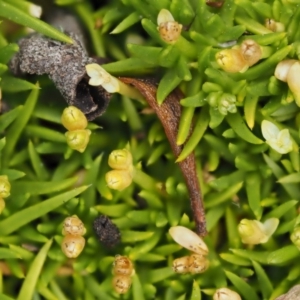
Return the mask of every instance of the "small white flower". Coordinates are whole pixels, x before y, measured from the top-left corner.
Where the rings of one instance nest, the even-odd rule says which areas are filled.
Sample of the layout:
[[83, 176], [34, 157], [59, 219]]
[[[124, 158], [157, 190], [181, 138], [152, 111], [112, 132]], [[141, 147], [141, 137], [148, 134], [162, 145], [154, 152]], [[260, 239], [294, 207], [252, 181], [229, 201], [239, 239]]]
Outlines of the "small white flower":
[[266, 143], [276, 151], [281, 154], [285, 154], [292, 151], [293, 147], [291, 138], [288, 129], [279, 130], [277, 126], [270, 122], [264, 119], [261, 126], [262, 130], [262, 134], [265, 139], [266, 139]]
[[102, 68], [100, 65], [93, 63], [94, 64], [89, 64], [85, 66], [87, 74], [92, 78], [89, 81], [89, 85], [96, 86], [97, 86], [101, 85], [107, 92], [112, 93], [119, 92], [120, 88], [119, 85], [119, 81]]
[[231, 94], [225, 93], [220, 97], [218, 107], [220, 113], [224, 115], [227, 115], [228, 112], [233, 113], [234, 113], [237, 111], [236, 104], [236, 96], [235, 96]]
[[241, 220], [241, 221], [238, 226], [238, 229], [242, 242], [246, 244], [253, 244], [251, 245], [266, 243], [277, 228], [279, 223], [279, 219], [275, 218], [270, 218], [263, 223], [256, 220], [251, 220], [245, 219]]

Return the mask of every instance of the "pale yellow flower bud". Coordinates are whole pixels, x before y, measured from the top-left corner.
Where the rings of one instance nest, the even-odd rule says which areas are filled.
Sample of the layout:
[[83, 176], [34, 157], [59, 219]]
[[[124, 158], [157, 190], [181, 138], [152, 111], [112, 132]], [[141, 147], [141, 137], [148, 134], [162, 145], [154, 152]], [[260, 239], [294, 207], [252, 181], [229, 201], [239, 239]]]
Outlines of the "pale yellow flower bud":
[[227, 288], [221, 288], [217, 290], [216, 291], [213, 296], [213, 300], [241, 300], [241, 298], [239, 294], [234, 291], [231, 290]]
[[85, 234], [86, 230], [82, 221], [75, 215], [68, 217], [64, 220], [62, 234], [64, 235], [68, 235], [81, 236]]
[[119, 255], [117, 255], [113, 264], [113, 274], [116, 275], [131, 276], [133, 275], [135, 271], [134, 270], [133, 265], [131, 261], [128, 257]]
[[295, 101], [298, 106], [300, 106], [300, 75], [299, 77], [300, 71], [300, 62], [298, 61], [293, 64], [288, 72], [287, 77], [287, 81], [289, 88], [291, 91], [294, 97]]
[[197, 274], [205, 272], [208, 269], [209, 265], [209, 260], [203, 255], [194, 254], [189, 257], [189, 264], [188, 271], [192, 274]]
[[269, 29], [274, 32], [276, 31], [276, 21], [273, 19], [267, 18], [265, 21], [265, 27]]
[[274, 32], [283, 32], [285, 31], [285, 27], [283, 23], [277, 22], [275, 20], [271, 19], [266, 19], [265, 23], [265, 27], [273, 31]]
[[131, 277], [130, 276], [118, 275], [116, 276], [114, 276], [113, 281], [112, 283], [114, 288], [117, 293], [121, 294], [125, 294], [129, 289], [131, 285], [132, 281]]
[[208, 250], [207, 246], [201, 238], [196, 233], [185, 227], [181, 226], [174, 226], [169, 229], [169, 233], [175, 242], [182, 246], [183, 247], [191, 251], [201, 255], [206, 255], [208, 254]]
[[85, 239], [81, 236], [66, 235], [63, 240], [61, 246], [61, 248], [63, 252], [67, 257], [71, 258], [75, 258], [79, 256], [83, 249], [85, 245]]
[[173, 44], [177, 41], [180, 36], [182, 28], [182, 25], [178, 23], [175, 21], [171, 22], [162, 23], [158, 28], [159, 32], [161, 37], [166, 43]]
[[79, 130], [85, 129], [87, 127], [88, 123], [86, 116], [83, 114], [81, 110], [74, 106], [70, 106], [66, 108], [65, 108], [61, 117], [61, 121], [63, 125], [66, 129], [70, 131]]
[[297, 60], [291, 59], [286, 59], [288, 60], [284, 60], [278, 63], [276, 67], [275, 72], [274, 74], [277, 79], [283, 81], [283, 82], [287, 82], [287, 76], [289, 71], [291, 67]]
[[240, 48], [241, 53], [248, 66], [251, 66], [258, 62], [261, 59], [262, 55], [262, 51], [260, 45], [255, 42], [254, 40], [249, 39], [243, 41]]
[[172, 44], [173, 44], [177, 41], [181, 34], [182, 26], [182, 25], [175, 21], [172, 15], [168, 10], [164, 9], [163, 9], [159, 12], [157, 20], [158, 25], [158, 30], [162, 39], [167, 43]]
[[11, 186], [7, 176], [5, 175], [1, 175], [0, 178], [0, 198], [7, 198], [10, 194]]
[[115, 150], [111, 152], [108, 159], [108, 163], [111, 168], [118, 170], [127, 170], [131, 168], [132, 168], [132, 156], [130, 152], [126, 149], [122, 149], [120, 150]]
[[174, 260], [173, 263], [172, 267], [175, 272], [181, 274], [191, 273], [192, 274], [197, 274], [205, 272], [208, 268], [209, 266], [209, 262], [205, 255], [193, 254], [189, 256], [185, 256]]
[[178, 258], [173, 261], [172, 267], [174, 271], [175, 272], [181, 274], [185, 274], [189, 272], [189, 256], [186, 256]]
[[78, 151], [82, 153], [86, 148], [88, 144], [91, 131], [87, 129], [83, 130], [79, 130], [69, 131], [65, 133], [67, 142], [70, 148]]
[[279, 221], [277, 218], [271, 218], [262, 223], [256, 220], [253, 220], [243, 219], [238, 226], [238, 230], [243, 243], [248, 244], [253, 244], [251, 245], [257, 244], [266, 243], [277, 228]]
[[130, 171], [120, 170], [114, 170], [107, 172], [105, 176], [105, 179], [108, 187], [115, 190], [121, 191], [129, 186], [132, 182], [132, 175]]
[[247, 63], [244, 59], [242, 54], [241, 53], [240, 49], [224, 49], [216, 54], [216, 59], [219, 66], [225, 71], [229, 73], [235, 73], [239, 72], [241, 73], [245, 72], [248, 68], [249, 67]]

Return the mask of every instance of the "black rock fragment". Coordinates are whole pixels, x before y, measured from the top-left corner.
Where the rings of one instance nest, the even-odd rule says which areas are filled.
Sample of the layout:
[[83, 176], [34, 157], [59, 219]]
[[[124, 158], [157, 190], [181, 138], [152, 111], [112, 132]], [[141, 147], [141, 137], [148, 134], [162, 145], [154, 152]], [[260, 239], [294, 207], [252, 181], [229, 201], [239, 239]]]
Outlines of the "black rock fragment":
[[105, 112], [111, 98], [111, 94], [107, 92], [100, 86], [95, 87], [88, 84], [89, 78], [84, 67], [88, 64], [98, 62], [87, 55], [86, 51], [77, 35], [71, 33], [70, 36], [74, 42], [73, 44], [66, 44], [38, 34], [34, 34], [22, 39], [18, 42], [20, 50], [12, 59], [10, 63], [10, 69], [16, 75], [20, 75], [25, 73], [38, 75], [47, 74], [65, 99], [69, 105], [73, 105], [80, 109], [90, 121], [94, 119]]
[[121, 239], [121, 235], [119, 230], [117, 226], [114, 224], [112, 222], [108, 217], [104, 215], [101, 215], [95, 219], [93, 223], [93, 227], [96, 234], [98, 238], [105, 246], [109, 247], [113, 247], [117, 245], [119, 243]]

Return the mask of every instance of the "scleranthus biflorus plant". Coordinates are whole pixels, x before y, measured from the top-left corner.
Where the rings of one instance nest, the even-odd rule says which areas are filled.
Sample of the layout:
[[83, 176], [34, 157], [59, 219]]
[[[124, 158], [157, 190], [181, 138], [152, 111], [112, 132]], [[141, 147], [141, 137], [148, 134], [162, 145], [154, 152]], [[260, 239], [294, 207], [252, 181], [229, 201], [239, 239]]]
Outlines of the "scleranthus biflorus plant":
[[[298, 73], [300, 56], [300, 9], [298, 1], [287, 0], [263, 1], [233, 0], [208, 1], [200, 0], [113, 0], [109, 1], [73, 0], [37, 1], [33, 3], [21, 0], [0, 0], [0, 98], [1, 102], [0, 125], [0, 299], [30, 300], [35, 299], [131, 299], [135, 300], [236, 299], [250, 300], [269, 299], [298, 299], [300, 278], [299, 271], [299, 231], [300, 167], [299, 156], [300, 98]], [[105, 177], [115, 171], [108, 184]]]

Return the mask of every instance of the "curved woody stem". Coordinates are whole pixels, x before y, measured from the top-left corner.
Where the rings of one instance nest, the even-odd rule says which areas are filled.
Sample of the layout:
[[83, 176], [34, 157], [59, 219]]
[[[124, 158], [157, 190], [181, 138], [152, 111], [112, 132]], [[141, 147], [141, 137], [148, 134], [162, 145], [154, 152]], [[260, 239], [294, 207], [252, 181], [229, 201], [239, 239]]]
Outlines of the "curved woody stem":
[[[178, 90], [174, 90], [165, 100], [162, 105], [159, 105], [156, 99], [157, 85], [153, 80], [149, 79], [125, 78], [118, 78], [124, 83], [132, 85], [139, 90], [146, 100], [151, 108], [155, 111], [163, 126], [175, 157], [178, 157], [183, 147], [176, 144], [176, 141], [181, 113], [180, 101], [183, 97], [182, 93]], [[178, 163], [183, 175], [189, 192], [191, 205], [196, 226], [196, 231], [200, 236], [204, 236], [207, 234], [205, 213], [202, 195], [200, 186], [196, 170], [196, 166], [194, 153], [190, 153], [189, 157]]]

